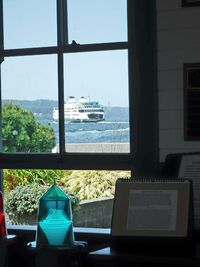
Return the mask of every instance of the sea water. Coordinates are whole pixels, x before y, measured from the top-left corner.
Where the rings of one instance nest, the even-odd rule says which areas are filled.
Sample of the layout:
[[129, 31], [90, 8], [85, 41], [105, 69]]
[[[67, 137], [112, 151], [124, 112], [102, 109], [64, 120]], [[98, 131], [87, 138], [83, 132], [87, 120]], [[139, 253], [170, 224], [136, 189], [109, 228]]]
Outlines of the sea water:
[[[77, 123], [65, 122], [65, 139], [66, 143], [129, 143], [130, 138], [129, 135], [130, 131], [129, 126], [129, 122], [125, 121], [102, 121], [104, 122], [92, 123], [93, 122], [85, 123]], [[56, 143], [58, 143], [59, 137], [59, 127], [58, 122], [51, 120], [41, 120], [40, 122], [45, 124], [49, 124], [54, 130], [56, 138]]]

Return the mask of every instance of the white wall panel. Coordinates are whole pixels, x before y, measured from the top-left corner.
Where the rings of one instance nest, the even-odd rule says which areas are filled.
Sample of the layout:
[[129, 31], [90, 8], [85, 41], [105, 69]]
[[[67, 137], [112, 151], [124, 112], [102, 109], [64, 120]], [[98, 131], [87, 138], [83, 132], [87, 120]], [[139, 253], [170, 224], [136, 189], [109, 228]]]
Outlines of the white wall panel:
[[159, 114], [159, 136], [160, 160], [164, 161], [167, 154], [172, 153], [195, 152], [200, 152], [200, 141], [184, 141], [184, 121], [183, 98], [183, 63], [194, 63], [200, 62], [200, 7], [193, 7], [183, 8], [181, 5], [181, 0], [157, 0], [157, 56], [158, 78], [158, 82]]
[[159, 91], [167, 90], [171, 91], [176, 90], [182, 90], [183, 84], [183, 75], [182, 70], [165, 70], [163, 71], [158, 71], [158, 83]]
[[180, 90], [174, 90], [172, 91], [160, 91], [159, 94], [159, 110], [174, 110], [175, 113], [178, 110], [183, 110], [183, 92]]
[[200, 47], [196, 48], [186, 49], [175, 49], [160, 51], [158, 51], [158, 70], [173, 70], [178, 71], [176, 70], [181, 70], [183, 66], [183, 63], [200, 62]]
[[[161, 30], [167, 30], [172, 29], [170, 30], [181, 29], [198, 29], [200, 25], [199, 17], [200, 7], [196, 7], [182, 8], [180, 5], [180, 8], [176, 10], [158, 12], [157, 15], [157, 23], [158, 27], [156, 28], [160, 31]], [[167, 3], [168, 0], [166, 0]]]
[[[169, 149], [160, 149], [160, 161], [163, 162], [164, 162], [167, 155], [173, 153], [184, 153], [191, 152], [187, 150], [189, 149], [184, 148], [178, 149], [180, 148], [171, 148]], [[192, 149], [192, 152], [199, 152], [199, 148], [197, 145], [197, 147]]]
[[157, 0], [156, 7], [158, 12], [161, 11], [162, 11], [165, 10], [163, 11], [174, 10], [179, 9], [181, 2], [181, 0]]
[[163, 110], [159, 111], [159, 126], [160, 130], [166, 129], [164, 130], [173, 129], [183, 129], [183, 114], [182, 110], [175, 110], [177, 111], [171, 110]]
[[200, 148], [200, 142], [194, 141], [196, 142], [190, 141], [184, 141], [184, 134], [183, 129], [170, 129], [164, 130], [160, 129], [160, 145], [162, 148], [169, 149], [177, 149], [175, 148], [182, 149], [186, 149], [187, 151], [191, 149], [196, 149], [197, 147]]
[[200, 44], [200, 26], [199, 29], [182, 29], [161, 31], [157, 33], [158, 41], [158, 49], [161, 50], [169, 50], [185, 49], [198, 48], [199, 50]]

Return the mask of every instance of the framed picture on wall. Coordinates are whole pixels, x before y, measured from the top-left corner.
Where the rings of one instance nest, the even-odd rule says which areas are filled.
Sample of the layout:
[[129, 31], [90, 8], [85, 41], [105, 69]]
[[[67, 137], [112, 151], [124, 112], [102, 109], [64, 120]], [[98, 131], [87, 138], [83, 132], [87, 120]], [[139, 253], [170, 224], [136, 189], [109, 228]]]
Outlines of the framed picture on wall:
[[200, 139], [200, 85], [200, 63], [187, 63], [183, 64], [183, 75], [184, 105], [184, 140], [187, 141], [199, 141]]
[[186, 79], [186, 86], [188, 89], [188, 90], [192, 89], [196, 89], [200, 90], [200, 63], [195, 63], [187, 64], [188, 63], [184, 64], [184, 79]]
[[182, 0], [182, 6], [185, 7], [200, 6], [200, 0]]

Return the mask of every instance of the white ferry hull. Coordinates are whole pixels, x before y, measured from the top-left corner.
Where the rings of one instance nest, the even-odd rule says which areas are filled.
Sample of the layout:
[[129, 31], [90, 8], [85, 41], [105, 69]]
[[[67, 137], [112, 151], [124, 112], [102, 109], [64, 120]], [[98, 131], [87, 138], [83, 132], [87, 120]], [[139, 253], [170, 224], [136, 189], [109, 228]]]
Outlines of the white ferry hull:
[[100, 122], [105, 120], [103, 119], [79, 119], [81, 118], [77, 119], [73, 118], [75, 119], [65, 119], [66, 122], [79, 123], [86, 122], [90, 123], [91, 122]]

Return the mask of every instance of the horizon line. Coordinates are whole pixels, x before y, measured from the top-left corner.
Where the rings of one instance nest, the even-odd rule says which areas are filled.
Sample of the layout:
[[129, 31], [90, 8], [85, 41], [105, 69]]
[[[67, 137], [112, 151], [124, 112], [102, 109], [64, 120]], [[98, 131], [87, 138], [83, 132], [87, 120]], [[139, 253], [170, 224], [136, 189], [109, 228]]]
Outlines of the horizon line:
[[[36, 99], [29, 100], [25, 99], [13, 99], [5, 98], [7, 99], [2, 99], [2, 102], [7, 101], [25, 101], [29, 102], [40, 101], [47, 101], [58, 102], [58, 100], [52, 99], [42, 99], [44, 98]], [[100, 103], [102, 106], [110, 108], [108, 107], [115, 107], [126, 108], [130, 108], [127, 106], [111, 105], [103, 105]]]

